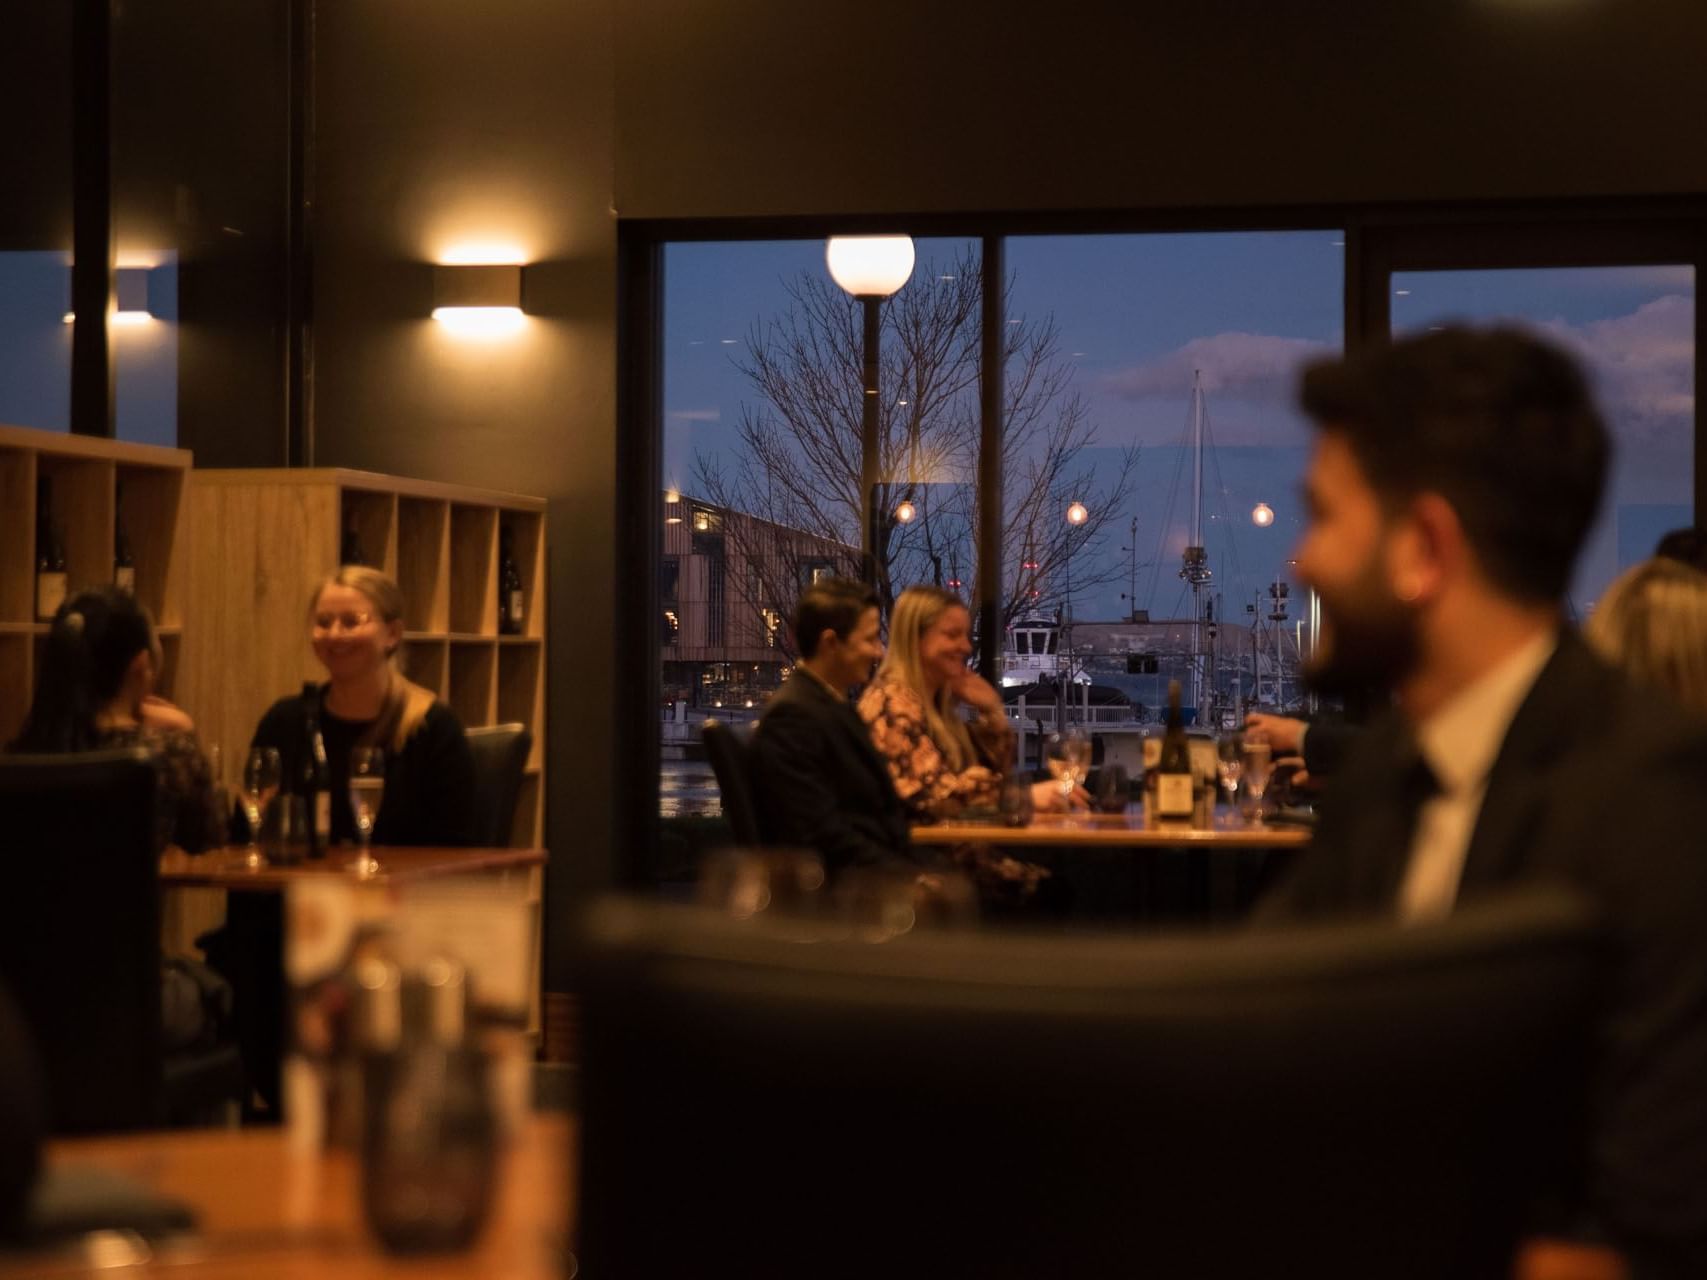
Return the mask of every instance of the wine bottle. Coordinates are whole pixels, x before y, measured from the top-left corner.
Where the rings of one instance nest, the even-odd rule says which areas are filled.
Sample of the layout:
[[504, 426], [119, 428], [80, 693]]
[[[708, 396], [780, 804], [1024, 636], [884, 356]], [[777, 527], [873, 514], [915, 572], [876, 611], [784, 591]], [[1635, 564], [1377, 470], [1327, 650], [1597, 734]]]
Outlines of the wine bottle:
[[341, 539], [340, 556], [340, 563], [346, 565], [360, 565], [366, 563], [361, 546], [356, 511], [353, 506], [346, 508], [344, 513], [345, 525]]
[[123, 492], [121, 483], [116, 490], [113, 582], [116, 588], [129, 595], [135, 595], [136, 570], [131, 546], [123, 515]]
[[525, 602], [522, 582], [513, 552], [513, 535], [511, 527], [505, 523], [500, 530], [500, 585], [499, 629], [502, 634], [516, 635], [523, 631], [525, 620]]
[[1181, 707], [1181, 689], [1178, 680], [1169, 683], [1166, 727], [1156, 768], [1157, 780], [1155, 794], [1156, 816], [1162, 820], [1187, 821], [1193, 819], [1195, 806], [1194, 777], [1188, 740], [1184, 728]]
[[304, 709], [304, 735], [299, 766], [299, 791], [304, 800], [308, 823], [307, 839], [309, 859], [325, 857], [330, 844], [331, 789], [329, 768], [320, 722], [320, 689], [313, 681], [303, 685], [302, 698]]
[[38, 477], [37, 491], [36, 566], [36, 616], [43, 621], [51, 620], [64, 602], [67, 594], [67, 578], [64, 551], [53, 523], [51, 508], [51, 482], [47, 476]]

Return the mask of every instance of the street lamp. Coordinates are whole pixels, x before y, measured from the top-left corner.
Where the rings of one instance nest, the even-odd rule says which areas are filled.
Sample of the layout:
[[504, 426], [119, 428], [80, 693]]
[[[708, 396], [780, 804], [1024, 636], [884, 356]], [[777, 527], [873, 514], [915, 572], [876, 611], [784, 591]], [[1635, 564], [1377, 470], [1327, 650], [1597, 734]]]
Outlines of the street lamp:
[[897, 522], [903, 524], [909, 524], [917, 517], [917, 508], [911, 500], [904, 500], [895, 507], [894, 516]]
[[1072, 682], [1073, 670], [1071, 639], [1072, 635], [1073, 604], [1071, 582], [1071, 560], [1073, 549], [1073, 533], [1088, 521], [1088, 510], [1082, 502], [1074, 501], [1066, 508], [1065, 519], [1068, 526], [1064, 558], [1065, 574], [1065, 601], [1064, 620], [1059, 644], [1058, 675], [1061, 671], [1060, 655], [1066, 658], [1065, 679], [1058, 680], [1058, 723], [1064, 727], [1067, 722], [1065, 711], [1068, 684]]
[[1259, 501], [1252, 510], [1251, 517], [1253, 524], [1260, 528], [1267, 528], [1273, 524], [1275, 517], [1273, 509], [1265, 502]]
[[879, 443], [879, 399], [880, 303], [906, 284], [914, 269], [915, 253], [911, 238], [904, 235], [831, 237], [826, 242], [826, 266], [836, 284], [864, 305], [863, 353], [862, 472], [862, 547], [865, 579], [874, 586], [877, 579], [877, 512], [875, 498], [878, 481]]

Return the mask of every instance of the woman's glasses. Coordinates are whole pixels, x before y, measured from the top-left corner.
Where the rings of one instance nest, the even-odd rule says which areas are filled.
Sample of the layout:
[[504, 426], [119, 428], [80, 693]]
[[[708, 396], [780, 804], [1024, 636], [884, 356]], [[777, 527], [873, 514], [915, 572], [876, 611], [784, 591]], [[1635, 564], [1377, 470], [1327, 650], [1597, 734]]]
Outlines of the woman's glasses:
[[314, 631], [329, 633], [335, 630], [354, 631], [366, 625], [374, 619], [371, 612], [346, 612], [344, 613], [322, 613], [314, 615], [312, 623]]

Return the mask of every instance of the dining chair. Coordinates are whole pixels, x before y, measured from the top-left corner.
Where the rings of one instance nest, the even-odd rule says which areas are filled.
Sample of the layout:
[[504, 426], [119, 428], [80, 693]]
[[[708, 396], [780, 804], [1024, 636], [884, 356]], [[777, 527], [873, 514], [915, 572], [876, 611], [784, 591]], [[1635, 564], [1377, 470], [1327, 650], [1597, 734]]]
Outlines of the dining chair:
[[516, 809], [526, 764], [532, 744], [532, 735], [523, 724], [511, 723], [467, 729], [466, 735], [474, 760], [477, 793], [481, 810], [479, 845], [486, 847], [507, 847], [511, 843]]
[[5, 831], [7, 888], [0, 896], [0, 978], [11, 991], [43, 1061], [52, 1130], [61, 1133], [143, 1128], [163, 1119], [161, 1028], [160, 898], [153, 821], [157, 773], [144, 749], [121, 749], [58, 755], [0, 755], [0, 831]]
[[943, 1277], [1309, 1276], [1316, 1280], [1506, 1277], [1532, 1195], [1577, 1147], [1594, 992], [1605, 956], [1593, 918], [1576, 899], [1543, 892], [1473, 906], [1439, 924], [1403, 929], [1378, 922], [1237, 935], [1134, 938], [918, 931], [874, 945], [801, 921], [729, 920], [684, 907], [612, 899], [593, 909], [580, 935], [583, 1038], [578, 1259], [589, 1274], [620, 1278], [717, 1272], [746, 1277]]
[[756, 807], [752, 793], [751, 748], [733, 727], [721, 721], [706, 720], [701, 729], [703, 742], [720, 790], [724, 815], [729, 821], [735, 841], [739, 846], [756, 847], [762, 842]]

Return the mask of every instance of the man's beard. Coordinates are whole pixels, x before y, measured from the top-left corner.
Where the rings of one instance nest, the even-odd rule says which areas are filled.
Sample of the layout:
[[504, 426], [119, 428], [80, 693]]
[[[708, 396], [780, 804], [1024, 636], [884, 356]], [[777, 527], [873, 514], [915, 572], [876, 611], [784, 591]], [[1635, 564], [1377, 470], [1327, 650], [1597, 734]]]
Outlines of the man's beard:
[[1324, 624], [1303, 674], [1307, 684], [1316, 694], [1332, 697], [1389, 692], [1415, 668], [1420, 652], [1417, 621], [1412, 610], [1391, 594], [1383, 581], [1378, 553], [1351, 584], [1331, 592], [1316, 588], [1321, 604]]

